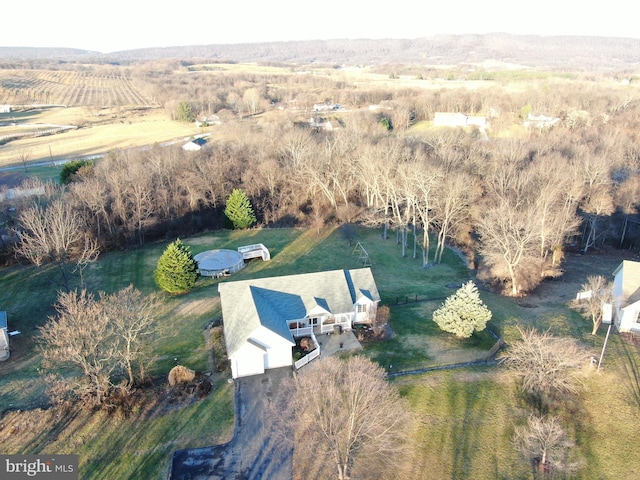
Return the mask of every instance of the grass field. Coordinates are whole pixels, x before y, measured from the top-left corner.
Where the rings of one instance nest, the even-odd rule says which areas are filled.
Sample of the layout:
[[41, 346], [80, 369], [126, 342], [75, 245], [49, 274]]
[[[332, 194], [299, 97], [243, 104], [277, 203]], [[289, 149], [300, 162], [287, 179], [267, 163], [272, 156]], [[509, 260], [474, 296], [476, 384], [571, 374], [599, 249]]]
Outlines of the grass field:
[[[40, 360], [31, 338], [51, 314], [56, 295], [55, 270], [13, 266], [0, 271], [0, 305], [8, 311], [10, 328], [23, 331], [13, 339], [11, 361], [0, 364], [0, 409], [5, 412], [0, 429], [0, 442], [4, 453], [77, 453], [81, 457], [81, 478], [164, 478], [173, 450], [208, 445], [228, 440], [233, 424], [233, 389], [222, 376], [216, 378], [214, 390], [206, 399], [182, 405], [169, 402], [159, 388], [129, 416], [108, 417], [104, 412], [80, 412], [71, 418], [52, 419], [53, 411], [36, 409], [45, 403], [43, 382], [39, 374]], [[372, 269], [384, 303], [391, 306], [392, 339], [368, 345], [363, 352], [391, 371], [472, 360], [486, 352], [494, 340], [486, 334], [461, 342], [439, 331], [430, 320], [431, 313], [453, 291], [450, 285], [467, 280], [471, 274], [455, 251], [447, 251], [442, 265], [423, 270], [420, 259], [403, 258], [395, 239], [383, 240], [378, 230], [360, 229], [350, 245], [341, 229], [326, 228], [319, 231], [298, 229], [230, 231], [208, 233], [182, 240], [196, 253], [213, 248], [236, 248], [244, 244], [263, 243], [271, 250], [272, 261], [253, 260], [231, 280], [361, 266], [353, 244], [359, 240], [369, 253]], [[401, 377], [392, 380], [409, 401], [413, 418], [412, 441], [400, 474], [404, 478], [462, 479], [531, 478], [530, 466], [518, 456], [510, 442], [514, 425], [526, 420], [527, 408], [518, 395], [514, 381], [498, 367], [482, 367]], [[640, 441], [636, 418], [640, 407], [640, 356], [637, 348], [614, 335], [609, 343], [603, 373], [589, 375], [584, 392], [562, 408], [561, 413], [573, 430], [577, 445], [572, 451], [572, 458], [583, 466], [577, 473], [567, 478], [637, 479], [640, 462], [632, 460], [635, 447]], [[152, 372], [160, 382], [176, 362], [204, 372], [210, 365], [202, 329], [221, 313], [216, 285], [221, 280], [201, 279], [190, 293], [180, 296], [163, 295], [162, 307], [157, 314], [159, 332], [154, 341], [155, 364]], [[601, 348], [604, 333], [592, 338], [589, 324], [565, 306], [575, 284], [593, 268], [593, 264], [573, 269], [577, 276], [566, 283], [549, 283], [538, 293], [517, 302], [482, 291], [481, 295], [494, 314], [491, 327], [511, 342], [518, 339], [517, 327], [529, 325], [578, 338], [596, 353]], [[151, 274], [167, 243], [163, 241], [137, 250], [105, 254], [84, 273], [90, 290], [112, 292], [132, 284], [146, 294], [156, 291]], [[396, 305], [397, 299], [417, 296], [430, 300]]]
[[[0, 148], [0, 166], [16, 165], [21, 166], [21, 155], [26, 154], [31, 162], [54, 161], [90, 155], [105, 154], [111, 151], [146, 146], [178, 140], [181, 141], [201, 132], [192, 124], [178, 122], [170, 120], [166, 112], [159, 108], [129, 109], [121, 108], [94, 110], [87, 107], [74, 107], [70, 108], [52, 108], [33, 110], [22, 115], [18, 113], [0, 114], [0, 123], [16, 121], [53, 124], [78, 125], [82, 128], [54, 135], [18, 139], [10, 142]], [[9, 127], [0, 127], [0, 137], [5, 135], [4, 129]]]

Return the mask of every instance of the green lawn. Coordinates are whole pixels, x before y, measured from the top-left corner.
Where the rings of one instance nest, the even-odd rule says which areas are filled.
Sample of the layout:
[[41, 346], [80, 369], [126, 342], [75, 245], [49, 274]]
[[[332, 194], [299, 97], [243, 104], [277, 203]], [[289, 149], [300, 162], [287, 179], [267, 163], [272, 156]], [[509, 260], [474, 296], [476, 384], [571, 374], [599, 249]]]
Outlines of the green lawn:
[[407, 462], [407, 470], [402, 472], [404, 478], [467, 479], [512, 479], [531, 478], [526, 463], [522, 462], [511, 445], [510, 438], [513, 431], [512, 420], [519, 414], [513, 388], [510, 383], [496, 381], [495, 369], [480, 368], [444, 372], [394, 380], [403, 396], [408, 399], [416, 422], [411, 430], [411, 460]]
[[[262, 242], [271, 250], [272, 261], [251, 260], [245, 269], [224, 280], [200, 279], [192, 291], [177, 297], [158, 292], [152, 278], [156, 263], [169, 241], [150, 244], [138, 250], [106, 253], [83, 274], [89, 290], [111, 292], [132, 284], [146, 294], [157, 292], [163, 301], [156, 316], [159, 329], [153, 345], [156, 360], [151, 373], [162, 378], [176, 362], [201, 371], [210, 369], [203, 332], [205, 325], [222, 314], [216, 284], [225, 281], [363, 266], [353, 248], [358, 241], [367, 249], [383, 303], [391, 307], [390, 323], [395, 335], [392, 339], [368, 345], [363, 352], [390, 372], [480, 359], [495, 342], [486, 332], [461, 341], [439, 331], [430, 316], [455, 289], [451, 287], [470, 278], [470, 272], [455, 252], [446, 251], [443, 264], [424, 269], [419, 258], [403, 257], [394, 237], [383, 241], [380, 230], [358, 228], [350, 243], [339, 228], [229, 231], [214, 232], [182, 239], [194, 254], [213, 248], [230, 248]], [[525, 421], [528, 410], [516, 393], [515, 383], [496, 366], [397, 377], [393, 381], [410, 403], [413, 417], [412, 444], [402, 478], [501, 479], [532, 478], [528, 464], [516, 454], [510, 442], [513, 425]], [[34, 453], [43, 452], [80, 454], [82, 478], [163, 478], [166, 474], [173, 450], [201, 446], [228, 440], [233, 424], [233, 387], [220, 377], [210, 396], [187, 407], [159, 410], [151, 405], [141, 408], [128, 417], [109, 417], [102, 412], [69, 419], [66, 424], [57, 423], [25, 445], [4, 444], [12, 452]], [[584, 393], [560, 411], [578, 441], [572, 455], [584, 465], [573, 478], [631, 479], [640, 477], [640, 463], [633, 455], [640, 438], [636, 420], [640, 406], [640, 355], [637, 347], [625, 343], [615, 334], [606, 353], [603, 373], [589, 375]], [[39, 375], [40, 359], [32, 338], [52, 312], [58, 288], [56, 269], [25, 266], [0, 269], [0, 304], [8, 313], [10, 329], [23, 332], [12, 340], [12, 359], [0, 365], [0, 403], [27, 410], [45, 402], [43, 381]], [[557, 335], [572, 335], [598, 355], [605, 335], [590, 336], [590, 323], [568, 308], [562, 300], [550, 300], [537, 308], [483, 291], [481, 296], [493, 313], [491, 328], [510, 342], [518, 341], [518, 326], [534, 326]]]

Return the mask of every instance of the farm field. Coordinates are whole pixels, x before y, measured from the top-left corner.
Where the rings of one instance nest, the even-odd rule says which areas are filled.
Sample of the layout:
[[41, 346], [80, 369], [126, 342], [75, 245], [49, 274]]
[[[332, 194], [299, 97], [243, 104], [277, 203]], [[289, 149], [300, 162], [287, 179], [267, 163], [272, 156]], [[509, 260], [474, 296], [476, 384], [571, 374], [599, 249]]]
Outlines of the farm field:
[[16, 70], [6, 69], [0, 70], [0, 104], [17, 105], [58, 105], [67, 107], [90, 106], [99, 108], [122, 107], [145, 107], [154, 106], [153, 102], [137, 89], [132, 83], [130, 78], [117, 69], [92, 66], [86, 71], [46, 70]]
[[[184, 296], [165, 296], [157, 318], [161, 332], [154, 341], [156, 387], [140, 394], [145, 401], [128, 415], [109, 416], [104, 412], [79, 411], [63, 421], [53, 420], [56, 409], [45, 409], [44, 385], [39, 372], [40, 359], [32, 340], [38, 326], [43, 324], [56, 297], [55, 272], [48, 268], [16, 267], [0, 270], [0, 301], [14, 327], [24, 332], [15, 339], [15, 353], [8, 363], [0, 364], [0, 399], [3, 415], [0, 437], [5, 452], [51, 452], [80, 454], [82, 478], [141, 478], [165, 477], [173, 450], [209, 445], [228, 440], [233, 424], [233, 390], [224, 375], [214, 376], [214, 391], [204, 400], [181, 400], [170, 396], [163, 380], [177, 358], [187, 366], [204, 372], [210, 366], [202, 328], [221, 313], [216, 286], [220, 280], [201, 279], [194, 290]], [[404, 258], [394, 240], [383, 240], [378, 230], [358, 229], [350, 244], [342, 229], [326, 228], [321, 230], [285, 229], [212, 232], [182, 240], [196, 253], [212, 248], [231, 248], [250, 243], [263, 243], [271, 249], [271, 262], [253, 261], [232, 280], [340, 268], [356, 268], [361, 265], [353, 243], [359, 241], [367, 248], [383, 302], [391, 307], [391, 324], [395, 338], [365, 347], [364, 353], [386, 367], [391, 363], [406, 369], [459, 361], [488, 346], [479, 338], [463, 346], [431, 326], [430, 313], [453, 291], [449, 285], [467, 280], [472, 275], [456, 253], [448, 249], [442, 265], [423, 270], [418, 259]], [[400, 471], [404, 475], [419, 477], [429, 470], [435, 478], [528, 478], [529, 469], [513, 450], [510, 437], [525, 408], [513, 380], [496, 365], [399, 377], [392, 380], [409, 401], [415, 421], [411, 445]], [[615, 335], [611, 338], [602, 375], [589, 375], [584, 391], [565, 414], [578, 416], [575, 455], [585, 466], [573, 478], [637, 478], [638, 463], [621, 461], [640, 440], [634, 419], [640, 406], [637, 371], [640, 360], [638, 349]], [[566, 281], [545, 283], [540, 291], [518, 302], [483, 291], [481, 296], [493, 312], [492, 328], [502, 333], [508, 343], [518, 340], [516, 326], [535, 326], [559, 335], [578, 336], [594, 353], [600, 350], [605, 333], [589, 336], [590, 324], [565, 306], [589, 273], [610, 271], [620, 261], [620, 256], [592, 256], [588, 267], [583, 265], [584, 255], [569, 258]], [[132, 251], [107, 253], [84, 274], [90, 290], [111, 292], [131, 284], [146, 294], [155, 291], [151, 273], [167, 243], [161, 242]], [[431, 300], [395, 305], [397, 299], [416, 295]], [[331, 472], [318, 471], [314, 478], [331, 478]], [[619, 438], [626, 438], [626, 447], [618, 448]], [[314, 465], [297, 464], [313, 473]], [[38, 292], [39, 302], [33, 302], [33, 292]]]
[[[81, 125], [81, 128], [49, 136], [21, 138], [0, 146], [0, 167], [12, 165], [21, 166], [21, 156], [26, 154], [30, 162], [54, 161], [91, 155], [104, 154], [110, 151], [148, 146], [155, 144], [175, 141], [181, 142], [200, 132], [192, 125], [170, 120], [164, 110], [156, 108], [128, 110], [124, 109], [104, 109], [95, 114], [87, 107], [60, 108], [56, 107], [31, 111], [20, 114], [0, 114], [0, 122], [16, 119], [22, 122], [73, 125]], [[0, 127], [0, 136], [10, 133], [8, 127]]]
[[[76, 71], [62, 70], [20, 70], [0, 69], [0, 104], [13, 105], [15, 111], [0, 114], [0, 167], [11, 165], [21, 165], [24, 158], [31, 162], [54, 161], [106, 153], [110, 151], [140, 147], [175, 141], [182, 142], [198, 132], [193, 125], [172, 121], [165, 111], [135, 85], [123, 68], [93, 65]], [[25, 135], [25, 131], [36, 133], [49, 130], [57, 125], [74, 126], [78, 128], [44, 136]]]

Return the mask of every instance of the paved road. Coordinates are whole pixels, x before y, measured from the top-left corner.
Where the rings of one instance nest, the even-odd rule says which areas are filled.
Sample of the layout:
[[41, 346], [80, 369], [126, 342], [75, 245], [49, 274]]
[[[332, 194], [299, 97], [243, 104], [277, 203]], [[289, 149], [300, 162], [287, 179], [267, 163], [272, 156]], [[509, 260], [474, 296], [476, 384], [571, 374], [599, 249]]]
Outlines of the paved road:
[[233, 439], [226, 444], [196, 449], [181, 450], [174, 452], [170, 476], [170, 480], [228, 480], [239, 479], [272, 480], [291, 480], [293, 448], [283, 448], [282, 443], [272, 437], [264, 424], [267, 406], [276, 393], [282, 379], [292, 376], [292, 371], [290, 367], [280, 369], [268, 370], [265, 374], [238, 379], [235, 383], [235, 400], [236, 420]]

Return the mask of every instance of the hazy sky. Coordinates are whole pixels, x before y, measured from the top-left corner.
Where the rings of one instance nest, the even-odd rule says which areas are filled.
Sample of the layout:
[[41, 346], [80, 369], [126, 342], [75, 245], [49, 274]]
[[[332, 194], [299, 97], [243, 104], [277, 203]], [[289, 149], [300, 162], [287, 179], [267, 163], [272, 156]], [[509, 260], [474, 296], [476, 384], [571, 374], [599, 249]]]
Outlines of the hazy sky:
[[608, 0], [604, 2], [589, 2], [573, 0], [542, 0], [530, 1], [498, 0], [328, 0], [201, 0], [197, 1], [137, 0], [6, 0], [0, 9], [0, 46], [68, 47], [107, 52], [147, 47], [344, 38], [415, 38], [447, 33], [461, 34], [498, 32], [549, 35], [590, 35], [640, 38], [636, 15], [631, 10], [633, 3], [626, 0]]

